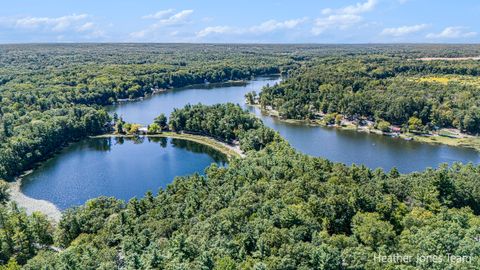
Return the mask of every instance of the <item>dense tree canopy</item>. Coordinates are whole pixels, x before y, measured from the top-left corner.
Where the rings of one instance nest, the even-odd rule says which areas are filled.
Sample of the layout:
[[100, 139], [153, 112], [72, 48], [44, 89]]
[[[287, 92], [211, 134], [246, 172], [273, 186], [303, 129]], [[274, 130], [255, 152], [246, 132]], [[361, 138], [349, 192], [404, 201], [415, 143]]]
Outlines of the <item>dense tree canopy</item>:
[[347, 57], [328, 57], [313, 61], [292, 73], [290, 77], [277, 85], [265, 88], [260, 95], [260, 103], [264, 108], [268, 106], [279, 111], [281, 117], [296, 119], [314, 119], [320, 114], [340, 113], [348, 117], [362, 116], [372, 118], [378, 121], [384, 120], [394, 124], [408, 126], [412, 116], [420, 122], [414, 126], [441, 127], [454, 127], [473, 134], [480, 133], [480, 67], [477, 61], [430, 61], [408, 60], [398, 57], [388, 57], [384, 55], [359, 56], [359, 55]]
[[246, 111], [242, 110], [238, 105], [228, 103], [210, 106], [200, 105], [188, 105], [181, 109], [175, 109], [170, 116], [169, 125], [170, 129], [177, 132], [182, 131], [210, 136], [229, 143], [239, 142], [241, 149], [245, 151], [254, 150], [259, 150], [274, 140], [279, 139], [279, 135], [273, 130], [267, 127], [263, 126], [262, 121]]
[[[4, 183], [0, 183], [0, 269], [173, 269], [480, 269], [480, 167], [472, 164], [447, 166], [409, 174], [370, 169], [363, 166], [347, 166], [298, 153], [273, 130], [264, 126], [261, 121], [233, 104], [206, 106], [198, 104], [177, 109], [169, 116], [169, 128], [179, 132], [201, 133], [228, 142], [239, 142], [247, 157], [232, 159], [227, 167], [211, 166], [203, 174], [178, 177], [168, 187], [125, 202], [113, 198], [101, 197], [66, 211], [58, 224], [53, 225], [40, 213], [28, 215], [9, 200]], [[103, 107], [123, 99], [142, 97], [160, 89], [210, 81], [236, 80], [264, 74], [283, 73], [287, 78], [281, 84], [265, 88], [259, 99], [262, 106], [277, 109], [283, 117], [303, 119], [326, 113], [332, 123], [338, 121], [338, 114], [373, 117], [385, 129], [392, 123], [415, 129], [453, 126], [472, 133], [479, 132], [478, 61], [418, 61], [413, 59], [426, 56], [471, 56], [480, 54], [480, 47], [472, 45], [371, 45], [367, 46], [289, 45], [166, 45], [118, 44], [80, 45], [4, 45], [0, 51], [0, 178], [10, 179], [50, 156], [64, 144], [111, 129], [111, 120]], [[397, 254], [412, 256], [411, 261], [393, 262], [376, 258]], [[124, 122], [114, 115], [117, 130], [129, 132], [138, 127]], [[166, 117], [160, 116], [153, 127], [157, 131], [165, 127]], [[432, 255], [440, 256], [441, 260], [422, 260]]]
[[159, 269], [238, 269], [383, 269], [399, 263], [386, 264], [374, 260], [374, 256], [401, 253], [411, 256], [438, 255], [473, 256], [470, 262], [458, 264], [454, 262], [430, 263], [413, 260], [403, 265], [409, 269], [477, 269], [480, 265], [478, 254], [480, 243], [474, 239], [479, 232], [479, 195], [477, 190], [480, 168], [472, 165], [458, 165], [407, 175], [399, 175], [395, 172], [385, 173], [379, 170], [373, 171], [362, 166], [349, 167], [296, 153], [286, 142], [273, 142], [261, 151], [252, 151], [246, 158], [234, 160], [226, 169], [214, 165], [207, 169], [206, 176], [195, 175], [177, 178], [168, 188], [153, 196], [150, 192], [141, 200], [134, 199], [124, 205], [112, 199], [99, 198], [65, 214], [57, 232], [57, 240], [66, 250], [60, 253], [44, 252], [28, 262], [26, 270], [48, 265], [53, 268], [66, 269], [65, 265], [80, 269], [94, 268]]
[[[246, 158], [232, 159], [228, 167], [209, 166], [204, 177], [198, 174], [176, 178], [174, 182], [155, 196], [148, 191], [143, 199], [134, 198], [127, 203], [111, 198], [103, 197], [89, 201], [83, 206], [67, 210], [55, 231], [55, 245], [66, 249], [60, 253], [45, 249], [32, 251], [36, 256], [27, 262], [25, 269], [232, 269], [383, 269], [402, 266], [406, 269], [476, 269], [480, 266], [478, 234], [480, 229], [480, 199], [479, 186], [480, 166], [455, 164], [451, 167], [443, 166], [436, 170], [430, 169], [424, 172], [401, 175], [396, 170], [386, 173], [379, 169], [372, 170], [362, 166], [347, 166], [298, 153], [277, 135], [260, 150], [249, 151]], [[224, 127], [235, 130], [248, 121], [241, 117], [249, 115], [237, 106], [227, 104], [210, 106], [196, 105], [177, 110], [171, 115], [188, 114], [197, 121], [189, 124], [191, 131], [205, 122], [215, 116], [231, 120], [237, 119], [236, 127]], [[380, 256], [393, 256], [400, 254], [414, 258], [407, 262], [384, 262], [374, 258]], [[431, 255], [440, 256], [442, 260], [432, 262], [419, 259]], [[257, 127], [247, 130], [261, 133], [265, 131], [260, 122]], [[448, 260], [452, 257], [463, 258], [462, 262]]]
[[29, 168], [36, 162], [47, 158], [60, 147], [66, 143], [88, 136], [104, 132], [108, 127], [109, 117], [99, 105], [109, 105], [123, 99], [143, 97], [164, 88], [179, 87], [198, 83], [245, 79], [258, 75], [280, 73], [296, 63], [289, 55], [281, 56], [282, 50], [268, 52], [263, 48], [244, 46], [232, 51], [229, 47], [219, 46], [112, 45], [2, 45], [0, 51], [0, 178], [11, 178]]

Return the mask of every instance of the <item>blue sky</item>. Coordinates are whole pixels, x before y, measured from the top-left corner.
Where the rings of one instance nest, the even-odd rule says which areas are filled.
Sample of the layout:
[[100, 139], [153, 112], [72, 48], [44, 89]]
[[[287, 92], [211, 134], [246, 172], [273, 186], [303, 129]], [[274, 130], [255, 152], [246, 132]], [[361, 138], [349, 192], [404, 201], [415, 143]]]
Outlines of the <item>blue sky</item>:
[[382, 43], [405, 42], [438, 43], [480, 43], [480, 0], [441, 1], [437, 0], [260, 0], [253, 1], [203, 0], [22, 0], [14, 1], [4, 1], [0, 10], [0, 43], [59, 42], [228, 42], [251, 43]]

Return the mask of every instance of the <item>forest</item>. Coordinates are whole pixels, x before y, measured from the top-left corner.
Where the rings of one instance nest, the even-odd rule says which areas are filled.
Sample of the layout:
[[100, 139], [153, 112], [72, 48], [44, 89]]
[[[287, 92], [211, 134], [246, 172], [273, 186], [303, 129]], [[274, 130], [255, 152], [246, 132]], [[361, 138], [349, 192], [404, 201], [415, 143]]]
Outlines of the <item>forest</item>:
[[[223, 104], [208, 106], [198, 104], [176, 109], [170, 116], [157, 118], [158, 126], [178, 132], [196, 133], [239, 144], [247, 157], [231, 159], [226, 167], [212, 165], [204, 170], [206, 174], [178, 177], [164, 189], [146, 192], [145, 196], [125, 202], [111, 197], [101, 197], [65, 211], [57, 225], [40, 213], [29, 215], [10, 200], [6, 183], [0, 183], [0, 269], [327, 269], [480, 269], [480, 165], [458, 164], [402, 175], [395, 168], [388, 172], [359, 165], [350, 166], [298, 153], [276, 132], [237, 105]], [[1, 45], [0, 51], [0, 179], [11, 180], [52, 155], [67, 144], [92, 135], [110, 132], [116, 121], [107, 112], [108, 106], [120, 100], [143, 97], [161, 89], [200, 83], [247, 79], [257, 75], [282, 73], [285, 79], [282, 83], [265, 88], [258, 98], [262, 106], [272, 106], [285, 118], [308, 119], [320, 114], [334, 112], [354, 117], [358, 115], [403, 125], [413, 117], [420, 119], [422, 128], [457, 127], [469, 133], [478, 133], [478, 61], [419, 61], [419, 57], [460, 57], [480, 54], [480, 47], [471, 45], [280, 45], [92, 44], [60, 45]], [[375, 258], [398, 254], [419, 258], [435, 254], [442, 260], [414, 260], [407, 262], [383, 262]]]
[[209, 136], [228, 143], [238, 142], [241, 150], [245, 151], [256, 150], [260, 150], [270, 143], [275, 140], [279, 140], [279, 136], [273, 129], [263, 126], [260, 120], [253, 115], [244, 111], [237, 105], [229, 103], [225, 104], [219, 104], [211, 106], [206, 106], [201, 104], [195, 105], [188, 105], [181, 109], [175, 109], [170, 116], [169, 123], [169, 128], [174, 131], [179, 132], [189, 132]]
[[[269, 74], [282, 74], [289, 78], [280, 85], [267, 88], [262, 93], [261, 106], [271, 106], [280, 111], [282, 117], [296, 119], [309, 119], [322, 112], [338, 112], [347, 116], [360, 115], [373, 117], [397, 124], [405, 124], [412, 116], [422, 120], [421, 128], [449, 127], [453, 126], [474, 134], [478, 133], [480, 125], [480, 113], [478, 104], [478, 65], [471, 61], [450, 62], [446, 61], [411, 61], [419, 57], [445, 57], [472, 56], [480, 54], [478, 45], [354, 45], [346, 46], [330, 45], [274, 45], [144, 44], [75, 44], [33, 45], [0, 45], [0, 177], [9, 180], [34, 166], [38, 162], [46, 159], [67, 143], [89, 136], [105, 132], [109, 127], [109, 120], [104, 107], [120, 100], [140, 98], [166, 88], [179, 87], [198, 83], [248, 79], [254, 76]], [[461, 75], [468, 78], [454, 78], [447, 85], [426, 81], [421, 75]]]
[[[41, 219], [23, 216], [26, 229], [24, 247], [30, 247], [31, 253], [16, 253], [14, 248], [2, 254], [3, 258], [12, 258], [23, 264], [24, 269], [350, 269], [381, 269], [403, 267], [398, 269], [478, 269], [480, 265], [478, 235], [480, 231], [480, 195], [478, 191], [480, 167], [470, 164], [464, 165], [442, 166], [438, 169], [403, 175], [394, 169], [390, 173], [361, 166], [347, 166], [298, 153], [278, 135], [260, 150], [248, 151], [247, 157], [232, 159], [228, 167], [209, 166], [204, 177], [197, 174], [185, 177], [177, 177], [171, 185], [155, 194], [148, 191], [142, 199], [133, 198], [127, 203], [113, 198], [103, 197], [91, 200], [83, 206], [67, 210], [54, 230]], [[240, 119], [232, 129], [240, 130], [249, 125], [249, 113], [231, 105], [188, 106], [171, 114], [171, 119], [187, 113], [201, 123], [214, 114], [223, 115], [226, 107], [230, 109], [229, 119]], [[437, 261], [413, 261], [409, 263], [384, 263], [374, 260], [375, 256], [398, 254], [418, 257], [433, 254], [458, 259]], [[14, 219], [23, 213], [4, 205], [6, 220]], [[19, 244], [18, 234], [5, 235], [5, 243]], [[39, 248], [38, 243], [59, 247], [61, 252], [46, 248]], [[258, 130], [264, 126], [259, 123], [248, 130]]]
[[362, 117], [379, 122], [385, 121], [389, 123], [407, 128], [412, 126], [420, 132], [444, 128], [455, 128], [473, 135], [480, 133], [480, 67], [476, 60], [458, 61], [427, 61], [382, 55], [356, 56], [349, 57], [327, 57], [312, 61], [291, 73], [288, 79], [277, 85], [265, 88], [259, 97], [250, 97], [250, 100], [258, 99], [258, 103], [264, 108], [276, 109], [282, 118], [307, 120], [315, 119], [323, 115], [340, 114], [347, 118], [354, 119]]
[[282, 51], [267, 53], [264, 48], [246, 47], [230, 52], [229, 47], [217, 46], [180, 46], [110, 45], [2, 45], [0, 52], [0, 178], [10, 179], [50, 156], [65, 144], [87, 136], [99, 134], [108, 130], [109, 119], [104, 106], [112, 104], [121, 99], [144, 97], [159, 89], [184, 86], [199, 83], [246, 79], [259, 75], [280, 73], [296, 63], [291, 56], [277, 57]]

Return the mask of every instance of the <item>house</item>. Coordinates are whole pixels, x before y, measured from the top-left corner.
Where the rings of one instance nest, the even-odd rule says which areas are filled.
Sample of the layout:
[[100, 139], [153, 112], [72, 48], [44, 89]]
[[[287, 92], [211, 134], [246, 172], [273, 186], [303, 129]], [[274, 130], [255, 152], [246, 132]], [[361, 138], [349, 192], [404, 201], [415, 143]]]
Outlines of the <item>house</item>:
[[401, 127], [397, 126], [390, 126], [391, 133], [392, 132], [397, 133], [401, 133]]
[[148, 127], [140, 127], [138, 130], [138, 134], [144, 135], [148, 134]]

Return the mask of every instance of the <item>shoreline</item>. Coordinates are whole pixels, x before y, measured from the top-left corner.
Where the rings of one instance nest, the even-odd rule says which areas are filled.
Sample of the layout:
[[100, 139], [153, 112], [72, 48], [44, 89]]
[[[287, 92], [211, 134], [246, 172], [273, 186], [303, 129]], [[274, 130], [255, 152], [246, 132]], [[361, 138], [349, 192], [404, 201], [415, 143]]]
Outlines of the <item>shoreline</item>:
[[216, 82], [200, 83], [188, 84], [184, 86], [178, 87], [170, 87], [161, 89], [158, 91], [153, 91], [144, 95], [144, 96], [133, 98], [127, 98], [118, 100], [106, 106], [112, 106], [134, 102], [141, 101], [152, 97], [161, 94], [171, 91], [178, 90], [187, 89], [198, 86], [209, 86], [207, 85], [214, 86], [224, 84], [233, 84], [246, 83], [256, 78], [266, 77], [273, 76], [281, 76], [281, 74], [267, 74], [263, 75], [252, 76], [254, 78], [249, 78], [233, 80], [229, 80]]
[[[14, 181], [9, 181], [10, 200], [15, 202], [29, 214], [36, 211], [40, 212], [44, 214], [55, 222], [60, 220], [62, 213], [54, 204], [48, 201], [35, 199], [24, 194], [21, 190], [22, 179], [34, 170], [30, 169], [14, 179]], [[240, 149], [239, 145], [232, 145], [208, 136], [186, 133], [178, 133], [169, 131], [165, 131], [160, 134], [139, 135], [147, 137], [158, 137], [179, 139], [191, 141], [208, 146], [226, 155], [228, 159], [235, 157], [242, 158], [246, 156]], [[466, 148], [472, 149], [480, 152], [480, 137], [452, 138], [438, 135], [428, 136], [422, 136], [408, 133], [410, 134], [401, 134], [396, 138], [406, 140], [412, 139], [417, 142]], [[287, 123], [338, 129], [341, 130], [369, 133], [377, 135], [388, 136], [379, 130], [373, 129], [369, 129], [366, 127], [360, 128], [351, 124], [342, 126], [334, 125], [328, 125], [318, 120], [282, 119], [279, 115], [278, 111], [274, 110], [263, 109], [259, 104], [246, 104], [249, 106], [256, 107], [264, 114], [272, 117], [279, 121]], [[95, 136], [89, 136], [89, 138], [99, 138], [122, 137], [132, 138], [138, 135], [131, 135], [113, 134], [109, 133]], [[48, 159], [53, 157], [72, 142], [62, 146]], [[38, 162], [34, 167], [46, 161], [44, 160]]]
[[226, 155], [229, 159], [233, 157], [240, 157], [242, 158], [246, 156], [240, 149], [238, 145], [231, 145], [208, 136], [199, 135], [187, 133], [179, 133], [168, 131], [166, 131], [159, 134], [136, 135], [132, 135], [114, 134], [112, 133], [94, 136], [89, 137], [92, 138], [106, 138], [119, 137], [132, 138], [138, 136], [142, 136], [154, 138], [169, 138], [186, 140], [191, 141], [208, 146]]
[[[34, 212], [39, 212], [47, 216], [53, 223], [57, 223], [61, 220], [62, 213], [59, 208], [49, 201], [36, 199], [28, 196], [22, 192], [21, 187], [22, 181], [24, 177], [32, 173], [34, 169], [30, 169], [19, 176], [15, 178], [15, 180], [11, 182], [7, 182], [9, 186], [10, 201], [15, 202], [18, 206], [26, 211], [26, 213], [30, 215]], [[228, 159], [235, 157], [243, 158], [245, 155], [238, 146], [231, 145], [220, 141], [210, 137], [186, 133], [164, 132], [162, 134], [142, 135], [148, 137], [161, 137], [187, 140], [208, 146], [226, 155]], [[91, 136], [89, 138], [101, 138], [122, 137], [131, 138], [136, 136], [134, 135], [104, 134], [103, 135]]]
[[21, 191], [21, 187], [22, 183], [24, 177], [30, 174], [42, 164], [53, 158], [70, 145], [79, 141], [83, 139], [79, 139], [64, 144], [58, 147], [51, 155], [46, 158], [35, 163], [28, 169], [24, 171], [19, 175], [15, 176], [14, 178], [7, 181], [9, 188], [10, 199], [8, 200], [15, 202], [19, 207], [24, 209], [28, 215], [34, 212], [40, 212], [48, 217], [55, 224], [59, 222], [61, 218], [62, 214], [61, 210], [55, 205], [49, 201], [36, 199], [28, 196]]
[[[453, 147], [458, 147], [472, 149], [480, 153], [480, 137], [473, 136], [464, 138], [454, 138], [437, 135], [423, 136], [410, 133], [403, 133], [396, 137], [407, 141], [411, 140], [422, 143], [441, 145], [445, 145]], [[262, 108], [257, 104], [253, 105], [247, 104], [248, 106], [252, 106], [261, 110], [261, 113], [274, 118], [279, 121], [292, 124], [298, 124], [328, 128], [333, 128], [346, 131], [362, 132], [371, 134], [391, 137], [377, 129], [359, 128], [353, 125], [337, 126], [339, 125], [327, 125], [317, 120], [282, 119], [279, 115], [278, 111], [274, 110], [267, 110]]]
[[[26, 213], [30, 215], [34, 212], [39, 212], [45, 215], [55, 223], [57, 223], [61, 220], [62, 213], [59, 208], [49, 201], [36, 199], [28, 196], [21, 191], [21, 186], [23, 178], [33, 172], [33, 169], [26, 171], [21, 175], [15, 178], [15, 180], [11, 182], [7, 182], [9, 186], [10, 201], [15, 202], [18, 206], [26, 211]], [[164, 132], [162, 134], [142, 135], [148, 137], [159, 137], [181, 139], [191, 141], [208, 146], [226, 155], [228, 159], [235, 157], [243, 158], [245, 155], [238, 146], [231, 145], [220, 141], [210, 137], [186, 133]], [[130, 138], [135, 137], [134, 135], [104, 134], [103, 135], [91, 136], [89, 138], [100, 138], [123, 137]]]
[[[62, 212], [52, 203], [48, 201], [34, 199], [24, 194], [21, 190], [21, 183], [23, 178], [29, 174], [32, 173], [35, 168], [47, 160], [55, 156], [67, 146], [77, 141], [73, 141], [61, 146], [50, 156], [44, 160], [42, 160], [33, 165], [32, 168], [22, 172], [22, 174], [7, 182], [9, 186], [10, 200], [16, 202], [19, 207], [24, 209], [29, 214], [36, 212], [41, 212], [56, 223], [61, 219]], [[151, 137], [167, 137], [192, 141], [208, 146], [226, 155], [228, 159], [235, 157], [245, 157], [245, 154], [240, 150], [239, 146], [230, 145], [210, 137], [184, 133], [181, 134], [172, 132], [163, 132], [162, 134], [148, 135], [144, 135]], [[131, 99], [130, 98], [117, 103], [126, 103], [138, 101], [148, 98], [155, 95], [164, 93], [177, 88], [169, 88], [167, 89], [161, 89], [164, 91], [155, 91], [145, 96]], [[102, 134], [104, 135], [88, 136], [86, 138], [125, 137], [135, 137], [132, 135]], [[211, 85], [225, 83], [240, 83], [248, 81], [248, 79], [243, 79], [239, 80], [230, 80], [212, 83]], [[273, 76], [278, 74], [267, 74], [256, 76], [254, 77]], [[180, 88], [190, 87], [202, 84], [191, 84]], [[115, 104], [104, 106], [105, 107], [116, 105]]]
[[24, 177], [33, 172], [33, 170], [29, 170], [24, 173], [20, 176], [16, 177], [15, 181], [11, 182], [8, 182], [9, 186], [10, 201], [16, 202], [19, 207], [25, 210], [28, 215], [30, 215], [34, 212], [39, 212], [45, 215], [55, 223], [57, 223], [61, 220], [62, 213], [59, 208], [52, 203], [48, 201], [44, 200], [35, 199], [28, 196], [21, 191], [21, 184]]

